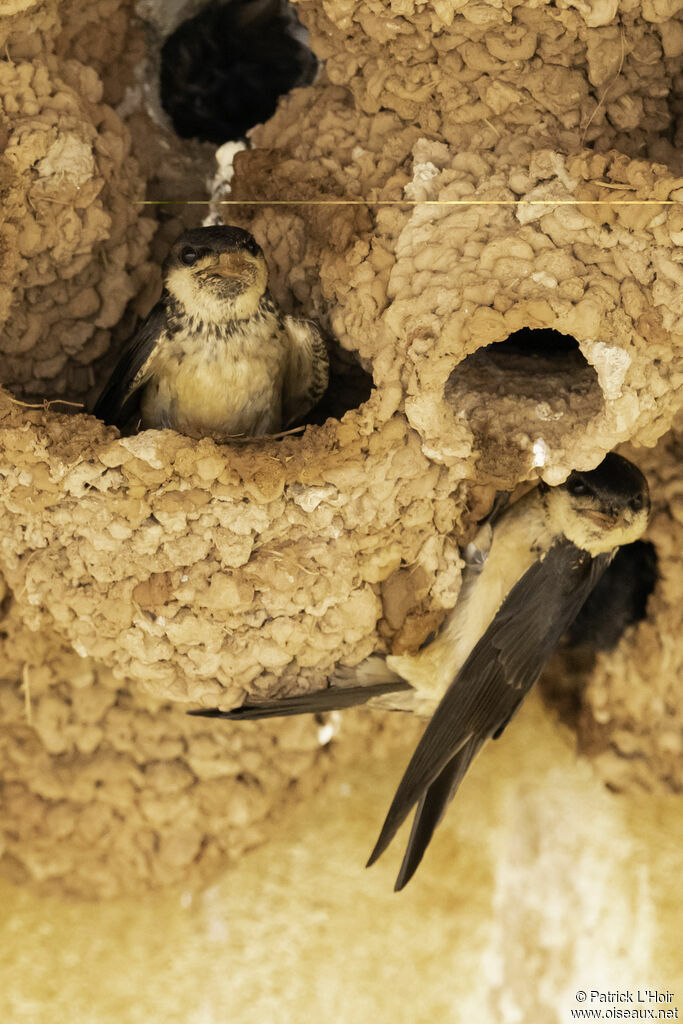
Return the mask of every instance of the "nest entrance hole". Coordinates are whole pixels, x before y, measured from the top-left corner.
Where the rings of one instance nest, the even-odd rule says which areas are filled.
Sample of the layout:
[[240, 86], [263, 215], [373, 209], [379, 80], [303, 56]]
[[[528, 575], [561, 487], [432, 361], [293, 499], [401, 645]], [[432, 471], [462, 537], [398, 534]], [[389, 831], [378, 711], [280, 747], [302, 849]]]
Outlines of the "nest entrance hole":
[[627, 628], [643, 620], [646, 616], [648, 600], [654, 589], [659, 577], [657, 551], [651, 542], [640, 540], [619, 549], [612, 561], [578, 614], [566, 636], [568, 646], [586, 648], [592, 651], [609, 651], [616, 647]]
[[560, 648], [551, 658], [544, 676], [542, 690], [544, 697], [566, 724], [577, 728], [582, 710], [582, 694], [594, 670], [598, 654], [615, 650], [628, 628], [646, 619], [648, 601], [659, 579], [658, 558], [656, 548], [650, 541], [639, 540], [618, 550], [614, 558], [567, 631]]
[[329, 419], [340, 420], [346, 412], [359, 408], [369, 399], [373, 388], [373, 378], [360, 364], [354, 355], [333, 342], [328, 344], [329, 368], [329, 381], [327, 390], [320, 400], [296, 425], [311, 424], [321, 426]]
[[585, 359], [575, 338], [551, 329], [523, 329], [515, 332], [503, 341], [485, 346], [466, 358], [454, 368], [446, 384], [445, 398], [452, 405], [457, 416], [467, 420], [474, 435], [483, 448], [498, 449], [540, 437], [550, 446], [561, 446], [574, 425], [583, 427], [603, 409], [603, 397], [595, 370]]
[[316, 75], [317, 60], [306, 44], [307, 34], [287, 0], [213, 0], [197, 14], [182, 23], [166, 40], [161, 49], [160, 90], [162, 106], [171, 119], [176, 133], [183, 138], [195, 138], [217, 144], [244, 138], [250, 128], [269, 119], [275, 111], [278, 98], [297, 86], [309, 84]]

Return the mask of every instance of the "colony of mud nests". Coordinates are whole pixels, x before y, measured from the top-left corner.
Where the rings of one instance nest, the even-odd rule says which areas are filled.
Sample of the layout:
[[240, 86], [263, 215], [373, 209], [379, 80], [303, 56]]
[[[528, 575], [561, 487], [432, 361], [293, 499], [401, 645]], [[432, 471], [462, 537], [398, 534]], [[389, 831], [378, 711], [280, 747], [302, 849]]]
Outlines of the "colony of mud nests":
[[[183, 163], [183, 146], [130, 101], [115, 112], [146, 40], [129, 2], [90, 3], [77, 32], [74, 4], [17, 2], [2, 24], [0, 84], [4, 224], [0, 227], [0, 371], [7, 388], [0, 399], [0, 563], [5, 589], [0, 627], [4, 866], [12, 875], [92, 895], [199, 876], [261, 838], [281, 793], [320, 777], [318, 724], [215, 730], [181, 715], [186, 702], [235, 704], [245, 696], [319, 686], [335, 662], [355, 663], [375, 649], [414, 650], [455, 602], [461, 577], [457, 546], [499, 489], [542, 475], [553, 484], [625, 441], [650, 478], [656, 512], [651, 531], [662, 574], [644, 622], [600, 662], [587, 692], [583, 722], [604, 775], [613, 785], [681, 786], [681, 715], [673, 697], [681, 666], [672, 652], [680, 621], [681, 485], [677, 481], [683, 324], [683, 182], [680, 156], [683, 29], [673, 2], [556, 4], [301, 2], [297, 8], [325, 69], [315, 85], [292, 93], [236, 160], [231, 221], [250, 227], [268, 255], [273, 293], [282, 306], [314, 318], [373, 375], [374, 389], [361, 406], [298, 435], [229, 445], [151, 430], [128, 439], [68, 406], [26, 407], [36, 396], [92, 401], [115, 326], [154, 276], [149, 246], [157, 221], [139, 201], [151, 176], [149, 152], [167, 154], [154, 168], [156, 185]], [[542, 373], [535, 358], [486, 359], [480, 352], [522, 328], [550, 329], [577, 339], [579, 352], [550, 354]], [[249, 206], [249, 200], [363, 200], [360, 205]], [[162, 256], [170, 215], [162, 208], [154, 258]], [[593, 205], [618, 198], [648, 205]]]

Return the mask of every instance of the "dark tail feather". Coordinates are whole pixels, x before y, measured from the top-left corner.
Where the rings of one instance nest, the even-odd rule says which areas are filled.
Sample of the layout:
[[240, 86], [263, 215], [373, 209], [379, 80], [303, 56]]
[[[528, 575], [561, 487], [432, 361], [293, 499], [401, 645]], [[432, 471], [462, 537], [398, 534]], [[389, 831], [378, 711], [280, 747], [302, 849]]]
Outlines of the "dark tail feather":
[[319, 713], [339, 710], [366, 703], [369, 699], [385, 694], [413, 689], [408, 683], [399, 679], [375, 684], [344, 687], [331, 687], [318, 691], [255, 704], [248, 704], [226, 711], [215, 709], [198, 709], [187, 712], [188, 715], [238, 721], [280, 717], [311, 713]]
[[[470, 750], [470, 744], [477, 742], [480, 746], [484, 739], [468, 736], [457, 744], [450, 744], [450, 749], [455, 751], [449, 757], [447, 753], [440, 754], [441, 749], [447, 748], [447, 744], [441, 742], [440, 730], [441, 726], [448, 723], [443, 717], [439, 719], [436, 712], [428, 725], [399, 784], [381, 830], [380, 834], [366, 866], [371, 866], [387, 848], [414, 806], [419, 805], [429, 792], [430, 788], [459, 756], [461, 751]], [[479, 746], [475, 746], [467, 757], [463, 756], [463, 774]]]
[[429, 787], [418, 804], [406, 850], [397, 878], [394, 890], [399, 892], [412, 877], [420, 863], [436, 828], [442, 818], [448, 803], [452, 800], [472, 761], [482, 744], [482, 740], [472, 737], [455, 755]]

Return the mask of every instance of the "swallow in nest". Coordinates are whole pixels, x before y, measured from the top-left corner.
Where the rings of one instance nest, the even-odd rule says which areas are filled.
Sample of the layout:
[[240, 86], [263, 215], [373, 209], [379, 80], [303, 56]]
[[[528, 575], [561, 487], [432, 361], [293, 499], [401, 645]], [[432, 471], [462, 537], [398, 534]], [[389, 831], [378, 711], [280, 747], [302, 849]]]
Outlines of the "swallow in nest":
[[137, 422], [144, 428], [170, 428], [189, 435], [254, 436], [278, 432], [302, 420], [324, 394], [328, 381], [328, 356], [324, 340], [313, 322], [280, 313], [267, 292], [267, 270], [264, 254], [252, 235], [238, 227], [216, 226], [187, 231], [176, 240], [163, 266], [163, 295], [129, 342], [93, 410], [96, 417], [123, 430]]

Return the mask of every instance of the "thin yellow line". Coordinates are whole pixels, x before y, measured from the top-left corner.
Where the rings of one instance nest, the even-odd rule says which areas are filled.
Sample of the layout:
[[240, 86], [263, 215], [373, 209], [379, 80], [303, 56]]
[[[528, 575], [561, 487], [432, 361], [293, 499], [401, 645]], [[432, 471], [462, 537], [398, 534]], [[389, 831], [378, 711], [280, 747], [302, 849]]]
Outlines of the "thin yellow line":
[[562, 200], [511, 200], [507, 201], [483, 200], [425, 200], [421, 201], [403, 200], [238, 200], [224, 200], [216, 201], [208, 200], [157, 200], [135, 201], [135, 205], [209, 205], [248, 206], [257, 205], [280, 206], [461, 206], [554, 206], [572, 205], [589, 206], [679, 205], [679, 200], [584, 200], [580, 199]]

